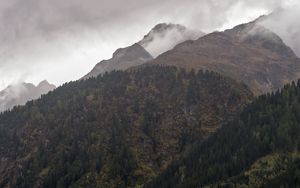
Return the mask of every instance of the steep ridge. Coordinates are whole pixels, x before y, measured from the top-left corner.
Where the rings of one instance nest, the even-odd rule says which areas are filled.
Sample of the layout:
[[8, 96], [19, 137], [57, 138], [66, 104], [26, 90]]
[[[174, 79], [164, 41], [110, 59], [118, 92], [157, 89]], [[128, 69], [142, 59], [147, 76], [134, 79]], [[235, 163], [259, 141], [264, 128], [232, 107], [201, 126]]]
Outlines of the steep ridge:
[[84, 80], [91, 77], [95, 77], [106, 72], [110, 72], [114, 70], [125, 70], [131, 67], [138, 66], [150, 61], [155, 57], [171, 49], [178, 44], [185, 41], [190, 40], [194, 40], [205, 34], [203, 32], [191, 30], [181, 25], [177, 24], [171, 24], [161, 23], [152, 28], [150, 32], [146, 35], [145, 35], [143, 39], [137, 43], [131, 46], [119, 49], [114, 53], [112, 59], [102, 61], [96, 65], [90, 73], [83, 77]]
[[231, 187], [235, 188], [244, 187], [299, 187], [300, 183], [299, 167], [300, 155], [299, 151], [300, 135], [300, 80], [297, 84], [293, 83], [285, 86], [282, 90], [275, 93], [259, 96], [252, 104], [248, 105], [238, 118], [222, 126], [222, 128], [206, 140], [195, 145], [189, 154], [184, 159], [174, 163], [154, 181], [146, 186], [158, 188], [163, 187], [169, 187], [180, 188], [187, 187], [191, 188], [196, 187]]
[[236, 26], [232, 29], [221, 32], [215, 32], [207, 35], [195, 41], [190, 41], [184, 42], [178, 45], [172, 50], [161, 55], [149, 64], [173, 65], [184, 68], [191, 69], [202, 69], [215, 71], [232, 78], [236, 80], [242, 81], [250, 87], [254, 93], [259, 94], [275, 90], [279, 88], [293, 80], [297, 80], [300, 76], [300, 60], [289, 47], [285, 45], [279, 37], [259, 24], [261, 18], [253, 22]]
[[54, 90], [56, 87], [54, 85], [50, 84], [46, 81], [43, 81], [36, 86], [32, 85], [34, 84], [27, 83], [23, 83], [15, 85], [9, 86], [5, 89], [1, 91], [0, 92], [0, 112], [3, 111], [10, 109], [17, 105], [24, 105], [27, 101], [36, 99], [40, 97], [42, 95], [48, 93], [48, 92]]
[[116, 71], [94, 78], [69, 83], [62, 86], [38, 100], [27, 103], [24, 107], [15, 108], [10, 112], [6, 112], [0, 116], [0, 187], [129, 187], [142, 185], [162, 171], [174, 160], [181, 158], [184, 154], [189, 151], [193, 143], [206, 137], [220, 127], [222, 123], [233, 119], [252, 98], [252, 94], [245, 85], [223, 77], [216, 73], [199, 71], [199, 72], [180, 70], [174, 67], [167, 67], [156, 66], [143, 68], [133, 71]]

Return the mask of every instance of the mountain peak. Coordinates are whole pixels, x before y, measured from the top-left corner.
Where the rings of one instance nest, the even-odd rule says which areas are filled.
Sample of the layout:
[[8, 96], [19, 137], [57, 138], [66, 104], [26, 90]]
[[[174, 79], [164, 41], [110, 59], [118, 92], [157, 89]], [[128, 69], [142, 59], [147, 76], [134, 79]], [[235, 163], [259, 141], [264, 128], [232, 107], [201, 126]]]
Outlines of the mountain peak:
[[144, 38], [138, 43], [142, 46], [145, 47], [149, 45], [149, 43], [153, 42], [153, 40], [155, 40], [156, 35], [157, 35], [162, 38], [170, 31], [172, 30], [176, 30], [180, 32], [183, 32], [188, 29], [184, 26], [178, 24], [168, 23], [160, 23], [156, 25], [144, 36]]
[[158, 24], [152, 28], [153, 29], [149, 32], [162, 32], [166, 30], [176, 28], [180, 30], [183, 30], [188, 29], [184, 26], [179, 24], [167, 23], [160, 23]]
[[167, 23], [160, 23], [153, 27], [147, 35], [145, 35], [143, 39], [139, 42], [138, 43], [148, 51], [154, 58], [167, 51], [172, 49], [178, 44], [188, 40], [195, 40], [199, 38], [204, 35], [204, 33], [200, 31], [194, 30], [189, 29], [184, 26], [179, 24]]
[[36, 87], [38, 89], [42, 91], [42, 93], [46, 93], [51, 90], [53, 90], [57, 87], [55, 85], [51, 84], [46, 80], [44, 80], [40, 82]]
[[[131, 56], [134, 52], [134, 54], [139, 53], [145, 53], [145, 49], [140, 45], [137, 43], [134, 44], [128, 47], [122, 48], [117, 49], [113, 54], [113, 58], [119, 58], [125, 56]], [[151, 56], [150, 54], [147, 55]]]
[[44, 80], [40, 82], [37, 86], [38, 88], [40, 86], [51, 85], [47, 80]]

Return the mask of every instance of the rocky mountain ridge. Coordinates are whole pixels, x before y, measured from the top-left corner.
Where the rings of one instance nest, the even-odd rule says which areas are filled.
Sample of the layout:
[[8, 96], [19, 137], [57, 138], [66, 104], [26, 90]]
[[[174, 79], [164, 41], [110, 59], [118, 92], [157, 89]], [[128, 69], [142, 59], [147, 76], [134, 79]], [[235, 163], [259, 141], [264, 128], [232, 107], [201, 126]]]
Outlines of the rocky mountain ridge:
[[223, 32], [215, 32], [204, 36], [197, 40], [184, 42], [178, 45], [173, 49], [159, 56], [148, 64], [173, 65], [184, 68], [197, 70], [201, 69], [215, 71], [239, 81], [246, 83], [250, 87], [254, 93], [259, 94], [273, 91], [280, 88], [285, 84], [298, 79], [300, 76], [300, 60], [289, 47], [285, 45], [281, 39], [274, 33], [265, 28], [255, 21], [246, 24], [242, 24]]

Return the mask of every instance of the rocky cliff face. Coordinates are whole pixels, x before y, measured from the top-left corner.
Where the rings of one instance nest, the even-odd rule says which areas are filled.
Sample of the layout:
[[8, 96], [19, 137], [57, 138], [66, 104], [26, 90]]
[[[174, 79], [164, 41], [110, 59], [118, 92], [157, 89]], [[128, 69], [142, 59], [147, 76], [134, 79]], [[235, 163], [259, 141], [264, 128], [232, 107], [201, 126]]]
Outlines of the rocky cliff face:
[[15, 85], [8, 86], [8, 87], [0, 92], [0, 112], [3, 111], [10, 109], [17, 105], [24, 105], [27, 101], [39, 98], [42, 94], [45, 94], [52, 90], [56, 88], [54, 85], [50, 84], [46, 81], [43, 81], [36, 86], [30, 83], [23, 83]]
[[243, 24], [222, 32], [217, 32], [209, 34], [195, 41], [188, 41], [178, 45], [172, 50], [163, 54], [151, 63], [152, 64], [174, 65], [190, 69], [203, 69], [215, 71], [245, 83], [257, 94], [259, 94], [275, 90], [287, 83], [298, 78], [300, 70], [300, 60], [289, 47], [285, 45], [281, 39], [276, 34], [261, 26], [255, 21], [247, 24]]

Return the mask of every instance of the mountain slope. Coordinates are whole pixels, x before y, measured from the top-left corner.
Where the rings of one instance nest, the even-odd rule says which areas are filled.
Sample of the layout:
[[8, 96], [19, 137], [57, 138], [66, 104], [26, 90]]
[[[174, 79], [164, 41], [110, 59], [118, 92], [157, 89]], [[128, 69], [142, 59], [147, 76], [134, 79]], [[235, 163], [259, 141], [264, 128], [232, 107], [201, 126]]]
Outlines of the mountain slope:
[[50, 84], [46, 81], [43, 81], [36, 86], [32, 85], [34, 84], [26, 83], [22, 83], [17, 85], [9, 86], [5, 89], [1, 91], [0, 92], [0, 112], [3, 111], [10, 109], [17, 105], [23, 105], [28, 101], [39, 98], [42, 95], [47, 93], [52, 90], [56, 88], [54, 85]]
[[212, 72], [188, 72], [171, 67], [156, 67], [147, 67], [130, 72], [116, 71], [98, 77], [66, 84], [41, 98], [26, 105], [0, 115], [0, 187], [64, 187], [130, 187], [143, 184], [161, 172], [174, 160], [178, 159], [190, 150], [191, 145], [197, 140], [201, 140], [219, 128], [222, 123], [234, 118], [239, 112], [252, 98], [251, 92], [243, 85]]
[[217, 32], [209, 34], [195, 41], [190, 41], [184, 42], [178, 45], [172, 50], [161, 55], [149, 64], [174, 65], [189, 69], [202, 69], [215, 71], [245, 83], [257, 94], [273, 91], [281, 87], [292, 80], [298, 79], [300, 70], [300, 61], [290, 48], [286, 46], [278, 36], [257, 23], [261, 18], [256, 21], [240, 25], [224, 32]]
[[251, 104], [245, 108], [240, 117], [229, 123], [224, 125], [218, 132], [203, 142], [197, 143], [185, 159], [177, 162], [172, 165], [158, 178], [146, 187], [164, 187], [231, 187], [281, 187], [278, 185], [292, 185], [298, 182], [300, 177], [295, 169], [299, 169], [299, 162], [300, 156], [299, 152], [300, 134], [300, 80], [297, 85], [294, 83], [285, 86], [282, 90], [275, 93], [261, 96]]

